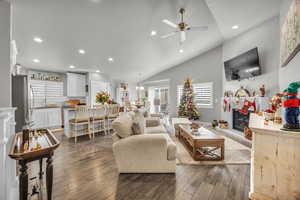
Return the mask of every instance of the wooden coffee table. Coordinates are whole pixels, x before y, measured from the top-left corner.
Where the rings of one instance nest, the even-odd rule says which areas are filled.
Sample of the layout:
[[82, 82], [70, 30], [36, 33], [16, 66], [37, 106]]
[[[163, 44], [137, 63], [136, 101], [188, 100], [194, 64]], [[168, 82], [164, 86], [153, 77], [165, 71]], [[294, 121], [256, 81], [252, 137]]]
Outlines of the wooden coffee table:
[[172, 118], [172, 124], [174, 127], [175, 131], [175, 135], [178, 136], [179, 134], [179, 125], [189, 125], [193, 123], [188, 120], [190, 119], [184, 118]]
[[179, 133], [178, 137], [181, 142], [186, 148], [195, 161], [211, 161], [211, 160], [215, 161], [224, 160], [224, 147], [225, 149], [224, 143], [225, 139], [221, 137], [202, 127], [198, 130], [199, 135], [194, 135], [189, 125], [179, 125]]

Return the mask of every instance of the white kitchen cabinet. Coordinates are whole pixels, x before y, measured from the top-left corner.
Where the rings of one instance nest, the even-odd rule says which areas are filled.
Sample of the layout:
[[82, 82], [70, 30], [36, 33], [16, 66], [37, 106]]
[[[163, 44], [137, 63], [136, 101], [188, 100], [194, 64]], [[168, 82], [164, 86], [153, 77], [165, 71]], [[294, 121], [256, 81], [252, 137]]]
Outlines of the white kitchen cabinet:
[[62, 126], [62, 120], [61, 115], [62, 117], [61, 110], [60, 108], [56, 109], [47, 109], [49, 110], [47, 114], [48, 122], [49, 127], [58, 127]]
[[82, 97], [86, 96], [86, 75], [79, 74], [73, 73], [67, 73], [67, 96], [72, 97]]
[[33, 129], [45, 128], [47, 124], [46, 115], [45, 109], [34, 109], [32, 112]]
[[33, 123], [34, 123], [32, 128], [35, 129], [46, 128], [50, 128], [61, 127], [62, 123], [61, 110], [61, 108], [47, 108], [43, 109], [34, 109], [32, 115], [32, 119]]

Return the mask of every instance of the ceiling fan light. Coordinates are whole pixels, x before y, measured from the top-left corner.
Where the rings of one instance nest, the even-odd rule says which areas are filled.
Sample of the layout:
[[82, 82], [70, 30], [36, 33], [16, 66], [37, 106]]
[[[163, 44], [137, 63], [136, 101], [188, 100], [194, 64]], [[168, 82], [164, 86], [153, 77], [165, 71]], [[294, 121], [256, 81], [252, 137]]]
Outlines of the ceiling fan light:
[[181, 31], [181, 42], [184, 42], [186, 39], [186, 35], [185, 31]]

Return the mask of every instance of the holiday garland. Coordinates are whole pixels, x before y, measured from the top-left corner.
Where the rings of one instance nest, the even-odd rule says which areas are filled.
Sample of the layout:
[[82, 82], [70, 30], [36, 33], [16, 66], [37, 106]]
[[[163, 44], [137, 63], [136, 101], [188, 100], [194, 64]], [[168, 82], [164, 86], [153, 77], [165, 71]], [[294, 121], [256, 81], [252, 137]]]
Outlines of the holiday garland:
[[185, 80], [184, 84], [182, 98], [181, 96], [180, 103], [178, 112], [178, 116], [181, 117], [187, 117], [187, 118], [196, 120], [200, 118], [200, 115], [198, 110], [194, 102], [194, 95], [193, 91], [192, 80], [189, 78]]

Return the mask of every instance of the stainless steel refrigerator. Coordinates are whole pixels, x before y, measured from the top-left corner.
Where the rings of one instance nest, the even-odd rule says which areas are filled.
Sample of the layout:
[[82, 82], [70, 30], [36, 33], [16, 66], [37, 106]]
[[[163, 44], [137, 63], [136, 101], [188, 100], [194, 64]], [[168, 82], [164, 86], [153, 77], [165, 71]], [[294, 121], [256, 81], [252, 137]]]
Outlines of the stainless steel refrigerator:
[[17, 108], [15, 115], [16, 127], [16, 132], [18, 132], [22, 131], [23, 126], [26, 125], [29, 120], [29, 112], [28, 89], [29, 91], [28, 84], [28, 76], [26, 75], [15, 75], [17, 76], [12, 76], [12, 106]]

